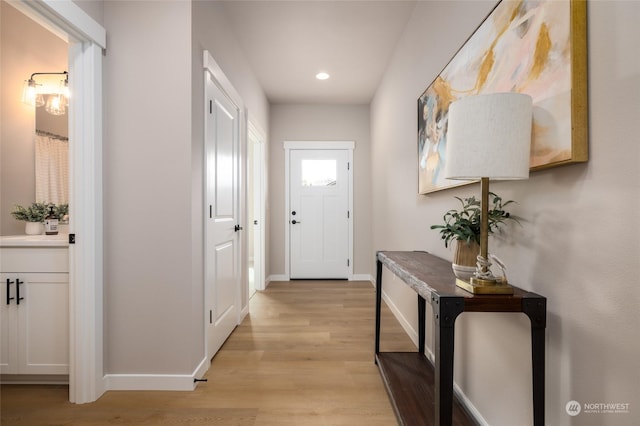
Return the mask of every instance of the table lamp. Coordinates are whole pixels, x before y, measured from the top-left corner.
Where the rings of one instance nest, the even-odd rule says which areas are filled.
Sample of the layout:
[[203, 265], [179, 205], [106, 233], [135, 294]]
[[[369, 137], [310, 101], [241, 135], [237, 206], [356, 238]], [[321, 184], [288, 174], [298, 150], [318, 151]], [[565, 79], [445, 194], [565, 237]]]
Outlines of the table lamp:
[[532, 122], [532, 100], [530, 96], [517, 93], [495, 93], [465, 97], [452, 103], [449, 108], [446, 150], [445, 177], [449, 179], [464, 180], [481, 180], [481, 218], [480, 251], [476, 265], [476, 270], [469, 282], [458, 279], [456, 282], [458, 286], [474, 294], [513, 294], [513, 289], [507, 282], [498, 279], [491, 273], [488, 252], [488, 243], [489, 223], [488, 218], [489, 180], [512, 180], [527, 179], [529, 175], [530, 153]]

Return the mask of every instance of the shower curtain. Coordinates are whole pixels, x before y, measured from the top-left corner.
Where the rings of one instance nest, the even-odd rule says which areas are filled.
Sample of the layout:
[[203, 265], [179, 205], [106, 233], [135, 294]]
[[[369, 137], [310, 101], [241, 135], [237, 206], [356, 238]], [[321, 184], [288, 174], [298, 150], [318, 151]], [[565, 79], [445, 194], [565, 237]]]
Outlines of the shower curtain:
[[59, 204], [68, 203], [69, 182], [68, 175], [69, 171], [68, 148], [68, 138], [44, 132], [37, 131], [35, 138], [35, 161], [36, 201], [46, 203]]

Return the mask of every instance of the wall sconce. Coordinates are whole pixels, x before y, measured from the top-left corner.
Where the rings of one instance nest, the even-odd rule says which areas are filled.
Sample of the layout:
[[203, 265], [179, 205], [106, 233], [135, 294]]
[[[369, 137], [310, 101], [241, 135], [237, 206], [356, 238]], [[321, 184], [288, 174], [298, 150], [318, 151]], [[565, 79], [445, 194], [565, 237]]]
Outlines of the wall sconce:
[[475, 294], [513, 294], [513, 288], [506, 283], [499, 280], [491, 274], [488, 252], [488, 208], [489, 180], [508, 180], [527, 179], [529, 175], [530, 152], [532, 124], [532, 98], [528, 95], [516, 93], [496, 93], [492, 94], [466, 97], [451, 104], [449, 111], [445, 171], [446, 179], [475, 180], [480, 179], [482, 196], [481, 201], [481, 220], [480, 253], [474, 275], [468, 283], [460, 280], [455, 281], [458, 286]]
[[[35, 107], [39, 107], [44, 105], [47, 112], [54, 115], [65, 115], [69, 96], [68, 87], [68, 71], [56, 72], [35, 73], [31, 74], [30, 78], [25, 82], [22, 97], [22, 102]], [[64, 75], [64, 80], [61, 80], [58, 88], [50, 93], [46, 89], [43, 93], [42, 84], [37, 83], [34, 78], [39, 75]], [[44, 96], [46, 94], [48, 98], [46, 102]]]

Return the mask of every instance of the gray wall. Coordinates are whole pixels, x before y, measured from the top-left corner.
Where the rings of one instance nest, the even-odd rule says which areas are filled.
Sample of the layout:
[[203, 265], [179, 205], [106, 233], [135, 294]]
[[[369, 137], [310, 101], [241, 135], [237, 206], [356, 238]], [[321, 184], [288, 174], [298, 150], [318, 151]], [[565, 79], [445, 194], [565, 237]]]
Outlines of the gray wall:
[[218, 2], [104, 2], [104, 20], [109, 46], [104, 62], [105, 121], [104, 157], [105, 216], [105, 374], [190, 374], [204, 357], [202, 205], [203, 159], [203, 88], [202, 49], [209, 49], [243, 98], [246, 106], [262, 127], [267, 128], [268, 105], [262, 91], [236, 45], [232, 34], [225, 30], [225, 15]]
[[1, 23], [0, 27], [1, 83], [1, 107], [0, 112], [2, 125], [0, 129], [0, 235], [24, 234], [24, 223], [15, 220], [10, 214], [14, 204], [29, 205], [35, 201], [35, 153], [34, 148], [35, 108], [21, 102], [24, 81], [34, 72], [63, 71], [67, 69], [68, 44], [24, 15], [3, 0], [0, 4]]
[[355, 141], [354, 158], [354, 274], [368, 274], [371, 260], [371, 210], [370, 200], [371, 190], [370, 167], [370, 137], [369, 106], [363, 105], [271, 105], [270, 144], [268, 159], [270, 171], [269, 180], [269, 195], [270, 211], [269, 236], [267, 249], [270, 274], [274, 275], [289, 274], [285, 269], [285, 211], [285, 152], [283, 148], [283, 141]]
[[[197, 1], [192, 3], [192, 114], [192, 242], [193, 252], [197, 254], [193, 256], [193, 276], [202, 279], [203, 265], [202, 251], [204, 232], [202, 219], [203, 205], [202, 195], [204, 178], [203, 173], [204, 162], [202, 155], [204, 148], [203, 144], [204, 116], [204, 82], [203, 51], [208, 50], [242, 99], [248, 115], [254, 123], [268, 131], [269, 105], [263, 90], [251, 70], [248, 62], [241, 52], [239, 45], [229, 27], [223, 3], [219, 2], [205, 2]], [[247, 304], [248, 296], [243, 288], [243, 307]], [[243, 159], [246, 155], [246, 146], [241, 147]]]
[[[523, 218], [521, 226], [510, 226], [505, 237], [490, 239], [490, 249], [507, 264], [510, 279], [518, 286], [548, 296], [546, 415], [547, 425], [626, 425], [638, 422], [640, 370], [636, 367], [640, 352], [636, 328], [640, 321], [638, 277], [640, 273], [640, 226], [640, 185], [638, 127], [640, 112], [640, 58], [636, 44], [640, 37], [640, 2], [607, 2], [589, 2], [589, 103], [590, 161], [586, 164], [566, 166], [533, 173], [528, 181], [495, 183], [491, 188], [505, 197], [519, 201], [512, 211]], [[372, 167], [374, 240], [372, 250], [425, 250], [450, 260], [452, 255], [429, 225], [441, 222], [442, 213], [456, 206], [455, 196], [477, 195], [480, 187], [472, 185], [421, 196], [417, 194], [416, 100], [496, 3], [495, 2], [419, 2], [372, 104]], [[459, 318], [456, 331], [456, 382], [490, 425], [531, 424], [531, 390], [529, 322], [522, 314], [464, 314]], [[398, 281], [385, 274], [385, 289], [406, 323], [416, 330], [415, 295]], [[581, 414], [575, 420], [565, 413], [565, 404], [571, 400], [587, 403], [611, 402], [630, 403], [631, 414]]]
[[203, 356], [202, 324], [195, 324], [192, 317], [194, 310], [202, 312], [202, 306], [194, 306], [191, 296], [192, 286], [203, 285], [191, 281], [191, 140], [191, 74], [190, 4], [186, 2], [104, 2], [104, 19], [110, 49], [104, 59], [104, 210], [105, 362], [105, 373], [168, 374], [190, 374]]

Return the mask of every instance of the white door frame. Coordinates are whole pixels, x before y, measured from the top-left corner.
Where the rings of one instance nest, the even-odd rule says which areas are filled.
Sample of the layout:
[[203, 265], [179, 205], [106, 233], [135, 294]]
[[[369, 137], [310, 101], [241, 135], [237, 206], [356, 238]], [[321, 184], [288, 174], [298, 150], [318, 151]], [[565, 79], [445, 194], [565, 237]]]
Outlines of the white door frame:
[[[238, 175], [240, 195], [238, 199], [240, 225], [246, 227], [246, 167], [247, 115], [243, 100], [208, 50], [203, 50], [203, 67], [205, 71], [204, 78], [206, 78], [206, 72], [211, 74], [212, 79], [229, 99], [238, 107], [239, 115], [239, 153], [240, 157]], [[249, 311], [248, 298], [248, 289], [246, 243], [246, 232], [243, 232], [239, 239], [240, 265], [240, 284], [236, 293], [236, 300], [238, 308], [237, 324], [240, 324]], [[207, 332], [208, 315], [203, 315], [204, 329], [203, 335], [205, 356], [210, 361], [207, 353], [208, 349]], [[207, 252], [206, 237], [203, 241], [204, 264], [203, 277], [207, 277]], [[203, 312], [207, 312], [208, 289], [205, 283], [203, 298]], [[203, 186], [203, 206], [206, 206], [207, 194], [206, 174], [205, 172]], [[203, 211], [202, 218], [202, 229], [206, 229], [206, 222], [208, 215], [208, 211]], [[206, 154], [203, 150], [203, 170], [206, 170]], [[204, 120], [204, 129], [203, 138], [207, 135], [206, 120]], [[204, 97], [205, 102], [204, 109], [208, 108], [206, 93]], [[206, 144], [203, 139], [203, 149], [206, 149]], [[206, 90], [206, 81], [203, 89]]]
[[351, 220], [349, 220], [348, 241], [348, 255], [350, 260], [348, 268], [348, 280], [354, 280], [353, 269], [353, 249], [354, 245], [353, 236], [354, 223], [353, 198], [353, 150], [355, 147], [355, 141], [285, 141], [283, 145], [285, 152], [285, 212], [284, 216], [285, 232], [285, 279], [290, 280], [290, 229], [289, 225], [290, 213], [290, 150], [348, 150], [348, 161], [351, 173], [348, 173], [349, 183], [349, 211], [351, 215]]
[[70, 365], [69, 372], [69, 401], [76, 403], [85, 403], [97, 400], [105, 391], [103, 363], [103, 273], [102, 160], [102, 55], [106, 45], [106, 30], [71, 0], [9, 0], [10, 4], [69, 43], [69, 89], [73, 96], [69, 110], [70, 200], [70, 232], [76, 236], [76, 243], [69, 246]]
[[[266, 289], [265, 280], [265, 250], [266, 220], [266, 151], [266, 134], [263, 129], [259, 126], [249, 116], [248, 125], [248, 133], [247, 144], [254, 140], [260, 145], [259, 156], [254, 155], [253, 160], [254, 164], [253, 177], [253, 189], [254, 207], [257, 203], [260, 206], [258, 214], [254, 219], [258, 220], [260, 225], [258, 234], [254, 232], [254, 279], [256, 290], [262, 291]], [[253, 225], [247, 222], [248, 227]], [[247, 148], [253, 150], [253, 146]]]

